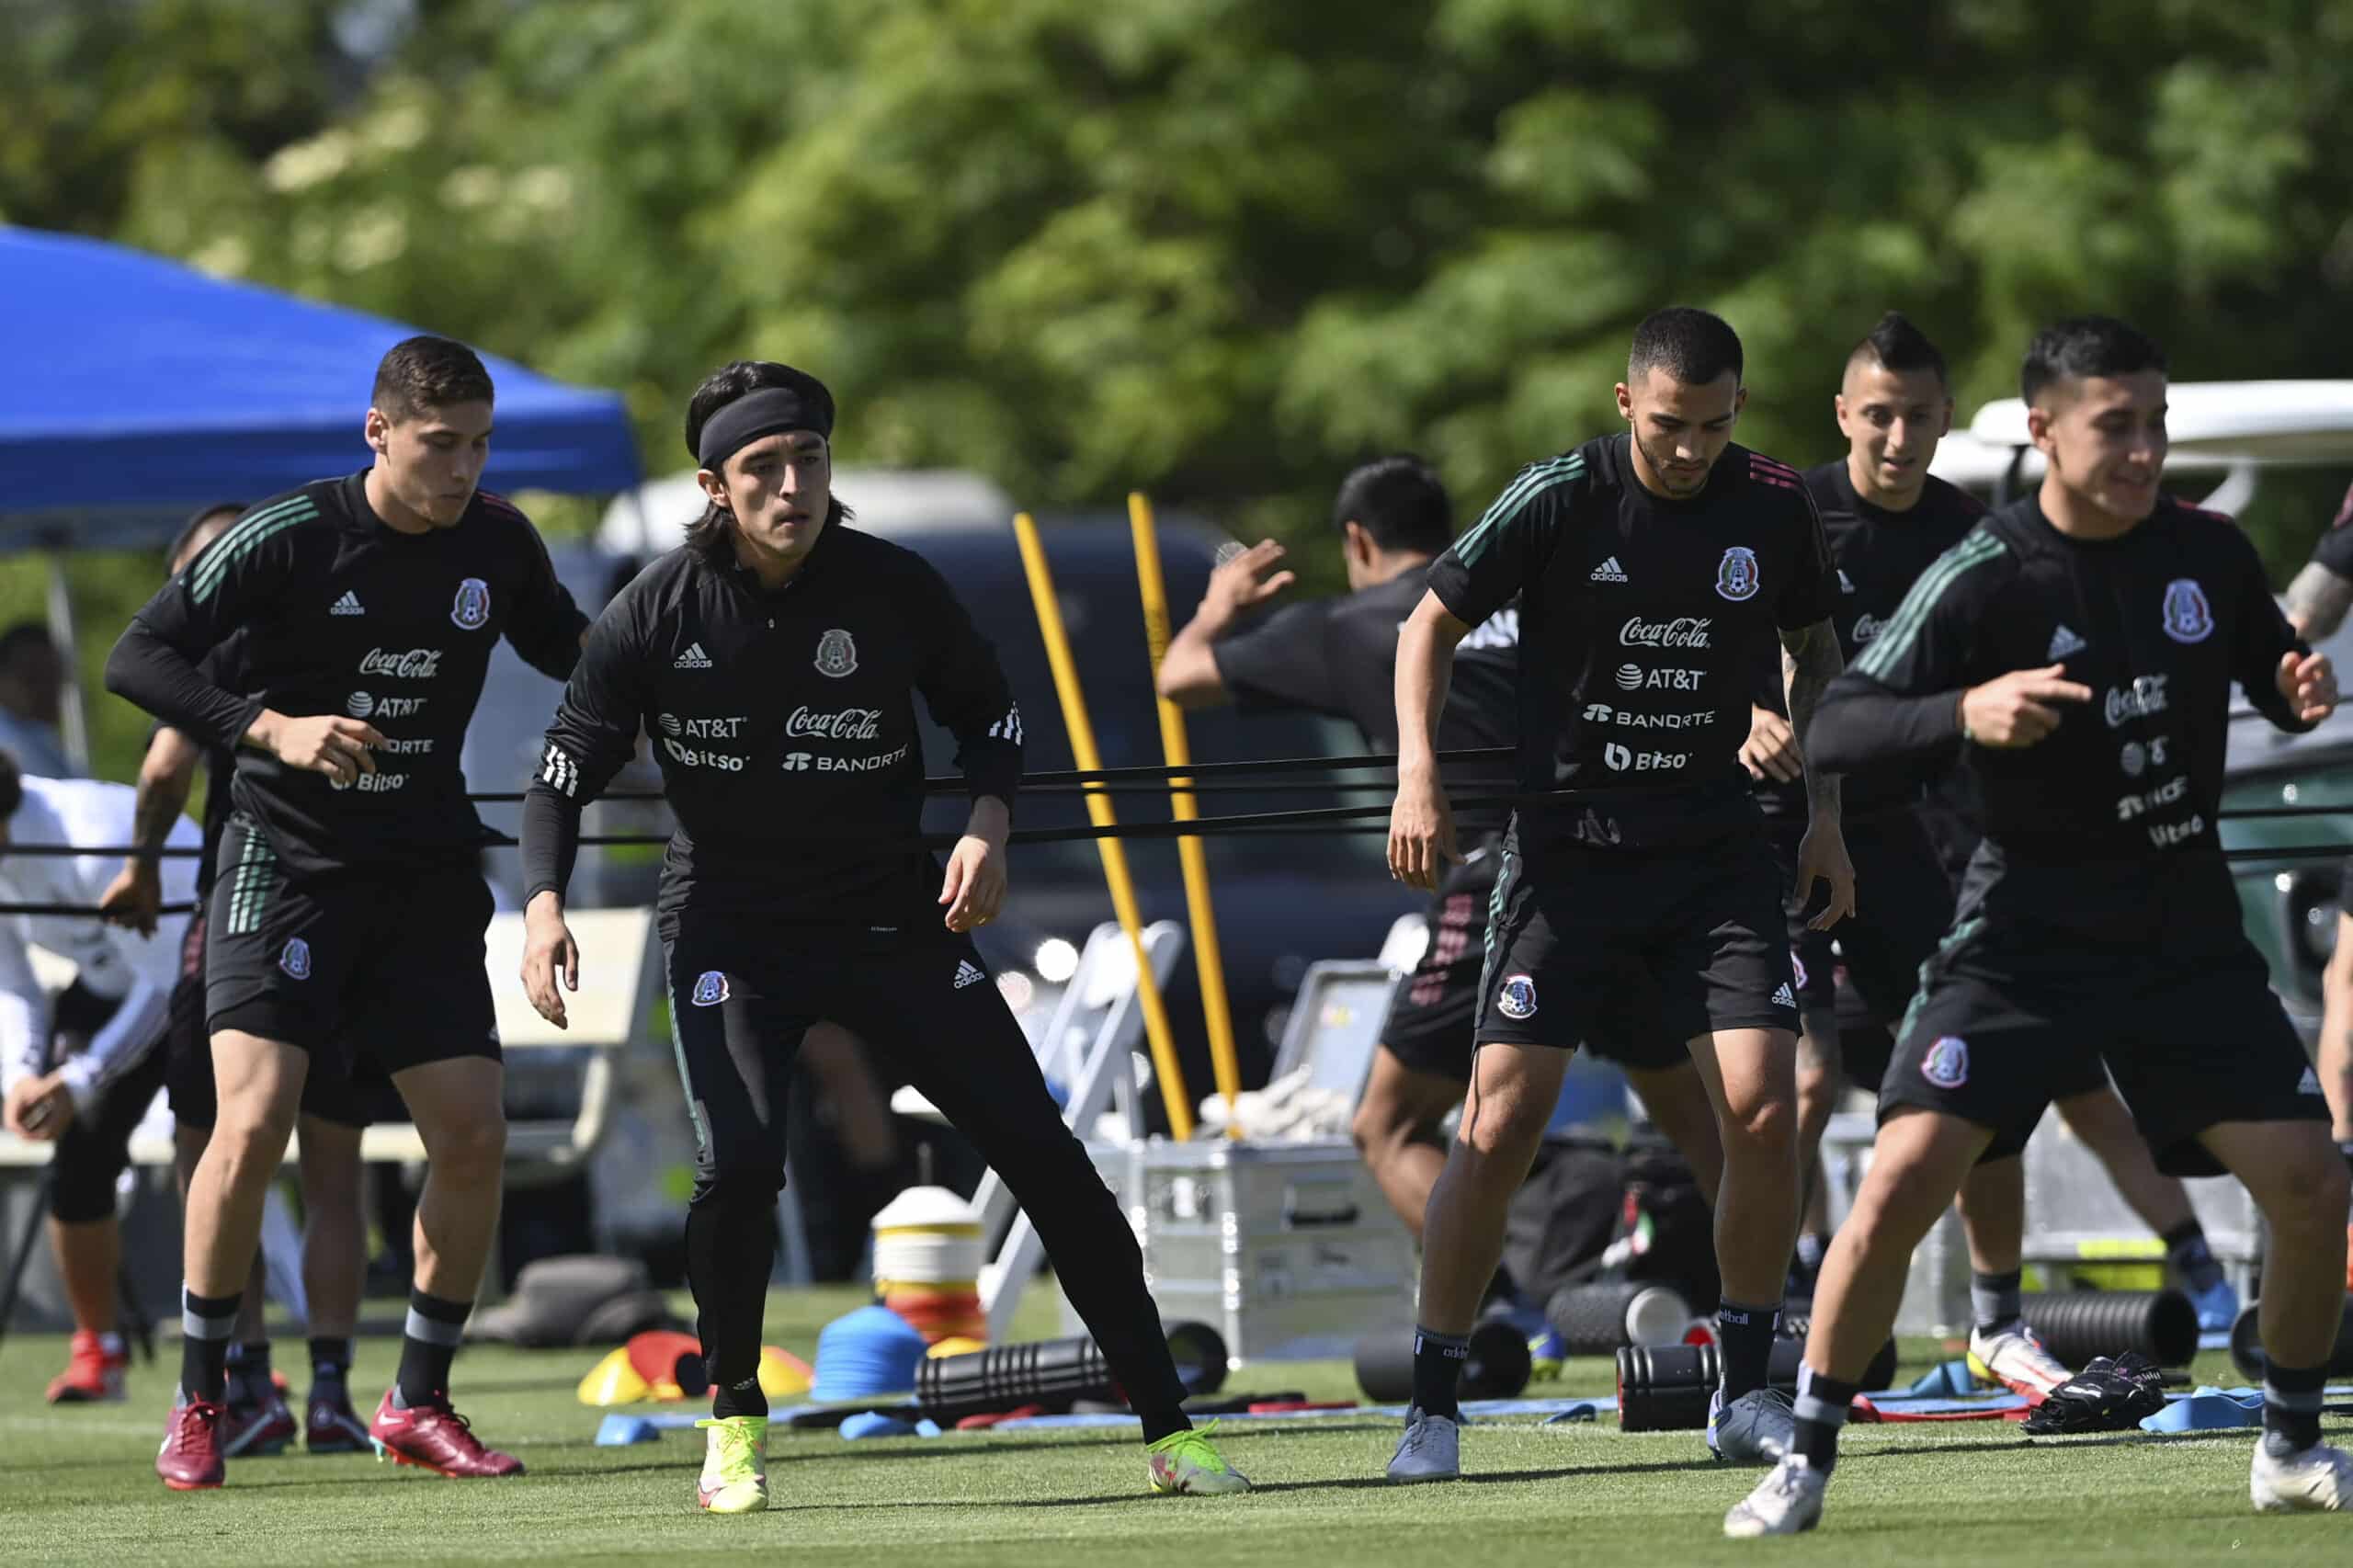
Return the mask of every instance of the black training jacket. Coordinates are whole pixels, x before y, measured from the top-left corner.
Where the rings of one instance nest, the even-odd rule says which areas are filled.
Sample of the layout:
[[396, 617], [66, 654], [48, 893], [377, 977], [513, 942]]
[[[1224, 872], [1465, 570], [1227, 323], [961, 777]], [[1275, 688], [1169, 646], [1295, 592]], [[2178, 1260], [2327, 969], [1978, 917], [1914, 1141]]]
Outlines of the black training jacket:
[[580, 812], [632, 756], [641, 732], [650, 738], [677, 825], [665, 858], [659, 911], [712, 911], [882, 936], [938, 926], [937, 860], [915, 842], [926, 792], [913, 694], [959, 742], [958, 761], [974, 798], [992, 794], [1010, 805], [1020, 776], [1021, 722], [995, 654], [939, 573], [913, 552], [837, 521], [828, 524], [799, 574], [773, 593], [738, 565], [714, 567], [686, 547], [656, 559], [597, 619], [551, 726], [524, 805], [522, 844], [527, 899], [568, 881]]

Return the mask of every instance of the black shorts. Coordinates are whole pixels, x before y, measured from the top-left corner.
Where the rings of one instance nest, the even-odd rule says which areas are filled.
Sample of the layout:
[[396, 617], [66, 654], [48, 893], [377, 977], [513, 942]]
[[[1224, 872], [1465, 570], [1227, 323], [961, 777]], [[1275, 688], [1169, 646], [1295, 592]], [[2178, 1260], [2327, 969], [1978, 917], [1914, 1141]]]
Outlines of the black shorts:
[[1881, 1117], [1902, 1106], [1924, 1106], [1995, 1130], [1989, 1159], [2019, 1150], [2050, 1102], [2111, 1076], [2165, 1173], [2183, 1176], [2224, 1174], [2196, 1136], [2219, 1122], [2326, 1119], [2329, 1114], [2302, 1043], [2269, 985], [2263, 960], [2224, 910], [2165, 944], [2165, 951], [2089, 953], [2073, 974], [2054, 973], [2049, 943], [2021, 944], [1972, 917], [1962, 921], [1929, 961], [1920, 999], [1905, 1021], [1881, 1088]]
[[[125, 1072], [104, 1086], [85, 1116], [77, 1114], [59, 1137], [52, 1159], [50, 1214], [63, 1223], [87, 1223], [114, 1215], [116, 1182], [129, 1164], [129, 1140], [153, 1102], [163, 1077], [163, 1051], [158, 1041]], [[59, 994], [52, 1007], [48, 1061], [53, 1064], [78, 1051], [113, 1017], [119, 1004], [91, 993], [76, 982]]]
[[[181, 973], [172, 994], [166, 1036], [160, 1051], [169, 1107], [176, 1123], [209, 1130], [217, 1122], [217, 1096], [206, 1018], [205, 940], [206, 911], [200, 907], [190, 918], [183, 949]], [[369, 1059], [354, 1062], [347, 1078], [319, 1071], [306, 1074], [301, 1100], [301, 1114], [361, 1131], [375, 1122], [405, 1120], [406, 1112], [390, 1081]]]
[[493, 911], [493, 895], [482, 876], [470, 866], [357, 869], [298, 881], [288, 879], [251, 820], [238, 812], [224, 832], [215, 886], [209, 902], [206, 962], [207, 1034], [234, 1029], [298, 1046], [335, 1078], [350, 1078], [356, 1062], [370, 1062], [386, 1075], [438, 1061], [501, 1055], [484, 960], [483, 935]]
[[1534, 864], [1522, 864], [1516, 840], [1507, 842], [1488, 937], [1478, 1036], [1479, 1041], [1568, 1047], [1582, 1042], [1599, 1056], [1633, 1067], [1665, 1068], [1688, 1060], [1687, 1040], [1703, 1034], [1743, 1028], [1797, 1031], [1798, 1015], [1777, 866], [1765, 834], [1744, 831], [1702, 847], [1643, 852], [1547, 845]]
[[1808, 900], [1801, 901], [1794, 896], [1799, 852], [1807, 824], [1806, 816], [1786, 814], [1768, 817], [1768, 834], [1785, 910], [1785, 928], [1791, 959], [1793, 981], [1802, 1015], [1810, 1030], [1821, 1028], [1834, 1005], [1836, 959], [1831, 932], [1813, 929], [1808, 923], [1826, 906], [1829, 892], [1818, 884]]
[[1427, 911], [1428, 945], [1414, 971], [1401, 978], [1392, 992], [1381, 1044], [1407, 1069], [1468, 1084], [1474, 1044], [1485, 931], [1503, 849], [1498, 836], [1476, 847], [1465, 863], [1449, 869]]

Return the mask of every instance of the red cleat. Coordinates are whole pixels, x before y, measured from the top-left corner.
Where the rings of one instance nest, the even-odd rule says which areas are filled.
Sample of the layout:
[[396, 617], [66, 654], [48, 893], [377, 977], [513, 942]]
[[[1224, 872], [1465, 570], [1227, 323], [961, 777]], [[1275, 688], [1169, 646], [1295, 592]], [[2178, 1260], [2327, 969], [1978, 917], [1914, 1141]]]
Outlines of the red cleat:
[[313, 1454], [357, 1453], [369, 1450], [371, 1444], [369, 1427], [357, 1416], [341, 1384], [314, 1385], [307, 1403], [305, 1425], [305, 1444]]
[[274, 1390], [258, 1400], [229, 1403], [221, 1425], [221, 1446], [223, 1457], [255, 1457], [280, 1453], [299, 1433], [296, 1421], [282, 1397]]
[[523, 1473], [524, 1465], [511, 1455], [489, 1449], [472, 1434], [469, 1422], [444, 1403], [396, 1410], [392, 1391], [386, 1392], [369, 1431], [381, 1458], [421, 1468], [448, 1478], [493, 1478]]
[[93, 1332], [77, 1330], [72, 1336], [68, 1368], [49, 1384], [46, 1396], [50, 1403], [119, 1402], [125, 1398], [124, 1378], [129, 1358], [127, 1350], [118, 1340], [115, 1348], [108, 1350], [102, 1335]]
[[156, 1462], [156, 1472], [169, 1489], [183, 1491], [220, 1488], [226, 1469], [219, 1437], [226, 1407], [211, 1401], [188, 1401], [175, 1404]]

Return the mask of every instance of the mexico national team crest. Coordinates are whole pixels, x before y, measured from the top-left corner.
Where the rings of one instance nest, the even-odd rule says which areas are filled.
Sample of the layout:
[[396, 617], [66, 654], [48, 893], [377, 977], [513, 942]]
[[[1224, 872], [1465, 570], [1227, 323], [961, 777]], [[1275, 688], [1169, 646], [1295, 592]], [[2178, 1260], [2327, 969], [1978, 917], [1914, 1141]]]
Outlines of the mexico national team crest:
[[460, 629], [470, 631], [481, 629], [487, 623], [490, 614], [490, 591], [483, 579], [470, 577], [462, 579], [457, 592], [451, 613], [451, 619]]
[[2187, 644], [2203, 642], [2213, 631], [2213, 622], [2210, 606], [2200, 584], [2194, 579], [2177, 579], [2167, 583], [2163, 610], [2163, 628], [2166, 635], [2176, 642]]
[[855, 645], [850, 632], [841, 629], [831, 629], [823, 633], [816, 652], [814, 666], [819, 673], [830, 677], [844, 677], [854, 672], [858, 666]]
[[1755, 596], [1761, 585], [1761, 574], [1755, 552], [1748, 548], [1734, 546], [1727, 549], [1721, 559], [1715, 586], [1720, 596], [1730, 601], [1744, 601]]
[[719, 1005], [728, 999], [730, 994], [726, 975], [722, 971], [704, 971], [699, 976], [691, 995], [692, 1004], [699, 1006], [710, 1006]]
[[1525, 974], [1513, 974], [1505, 980], [1498, 994], [1497, 1007], [1505, 1017], [1521, 1021], [1532, 1016], [1537, 1010], [1537, 994], [1532, 978]]
[[307, 980], [312, 972], [312, 955], [306, 941], [299, 937], [289, 939], [283, 949], [278, 962], [282, 971], [297, 981]]
[[1923, 1058], [1921, 1067], [1922, 1075], [1932, 1085], [1944, 1089], [1956, 1089], [1966, 1084], [1969, 1068], [1968, 1047], [1961, 1037], [1947, 1036], [1935, 1039]]

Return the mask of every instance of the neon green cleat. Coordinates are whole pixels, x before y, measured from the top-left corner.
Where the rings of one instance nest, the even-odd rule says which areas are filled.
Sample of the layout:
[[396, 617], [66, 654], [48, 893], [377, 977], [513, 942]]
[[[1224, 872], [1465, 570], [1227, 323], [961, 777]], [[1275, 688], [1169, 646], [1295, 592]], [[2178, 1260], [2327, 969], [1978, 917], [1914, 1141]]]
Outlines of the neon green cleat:
[[765, 1439], [769, 1419], [762, 1415], [698, 1420], [697, 1428], [710, 1430], [705, 1463], [699, 1480], [698, 1504], [706, 1512], [733, 1515], [766, 1510], [767, 1503], [765, 1466]]
[[1209, 1439], [1217, 1426], [1214, 1421], [1207, 1427], [1179, 1431], [1148, 1446], [1150, 1485], [1156, 1494], [1207, 1495], [1241, 1494], [1251, 1490], [1249, 1480], [1225, 1461]]

